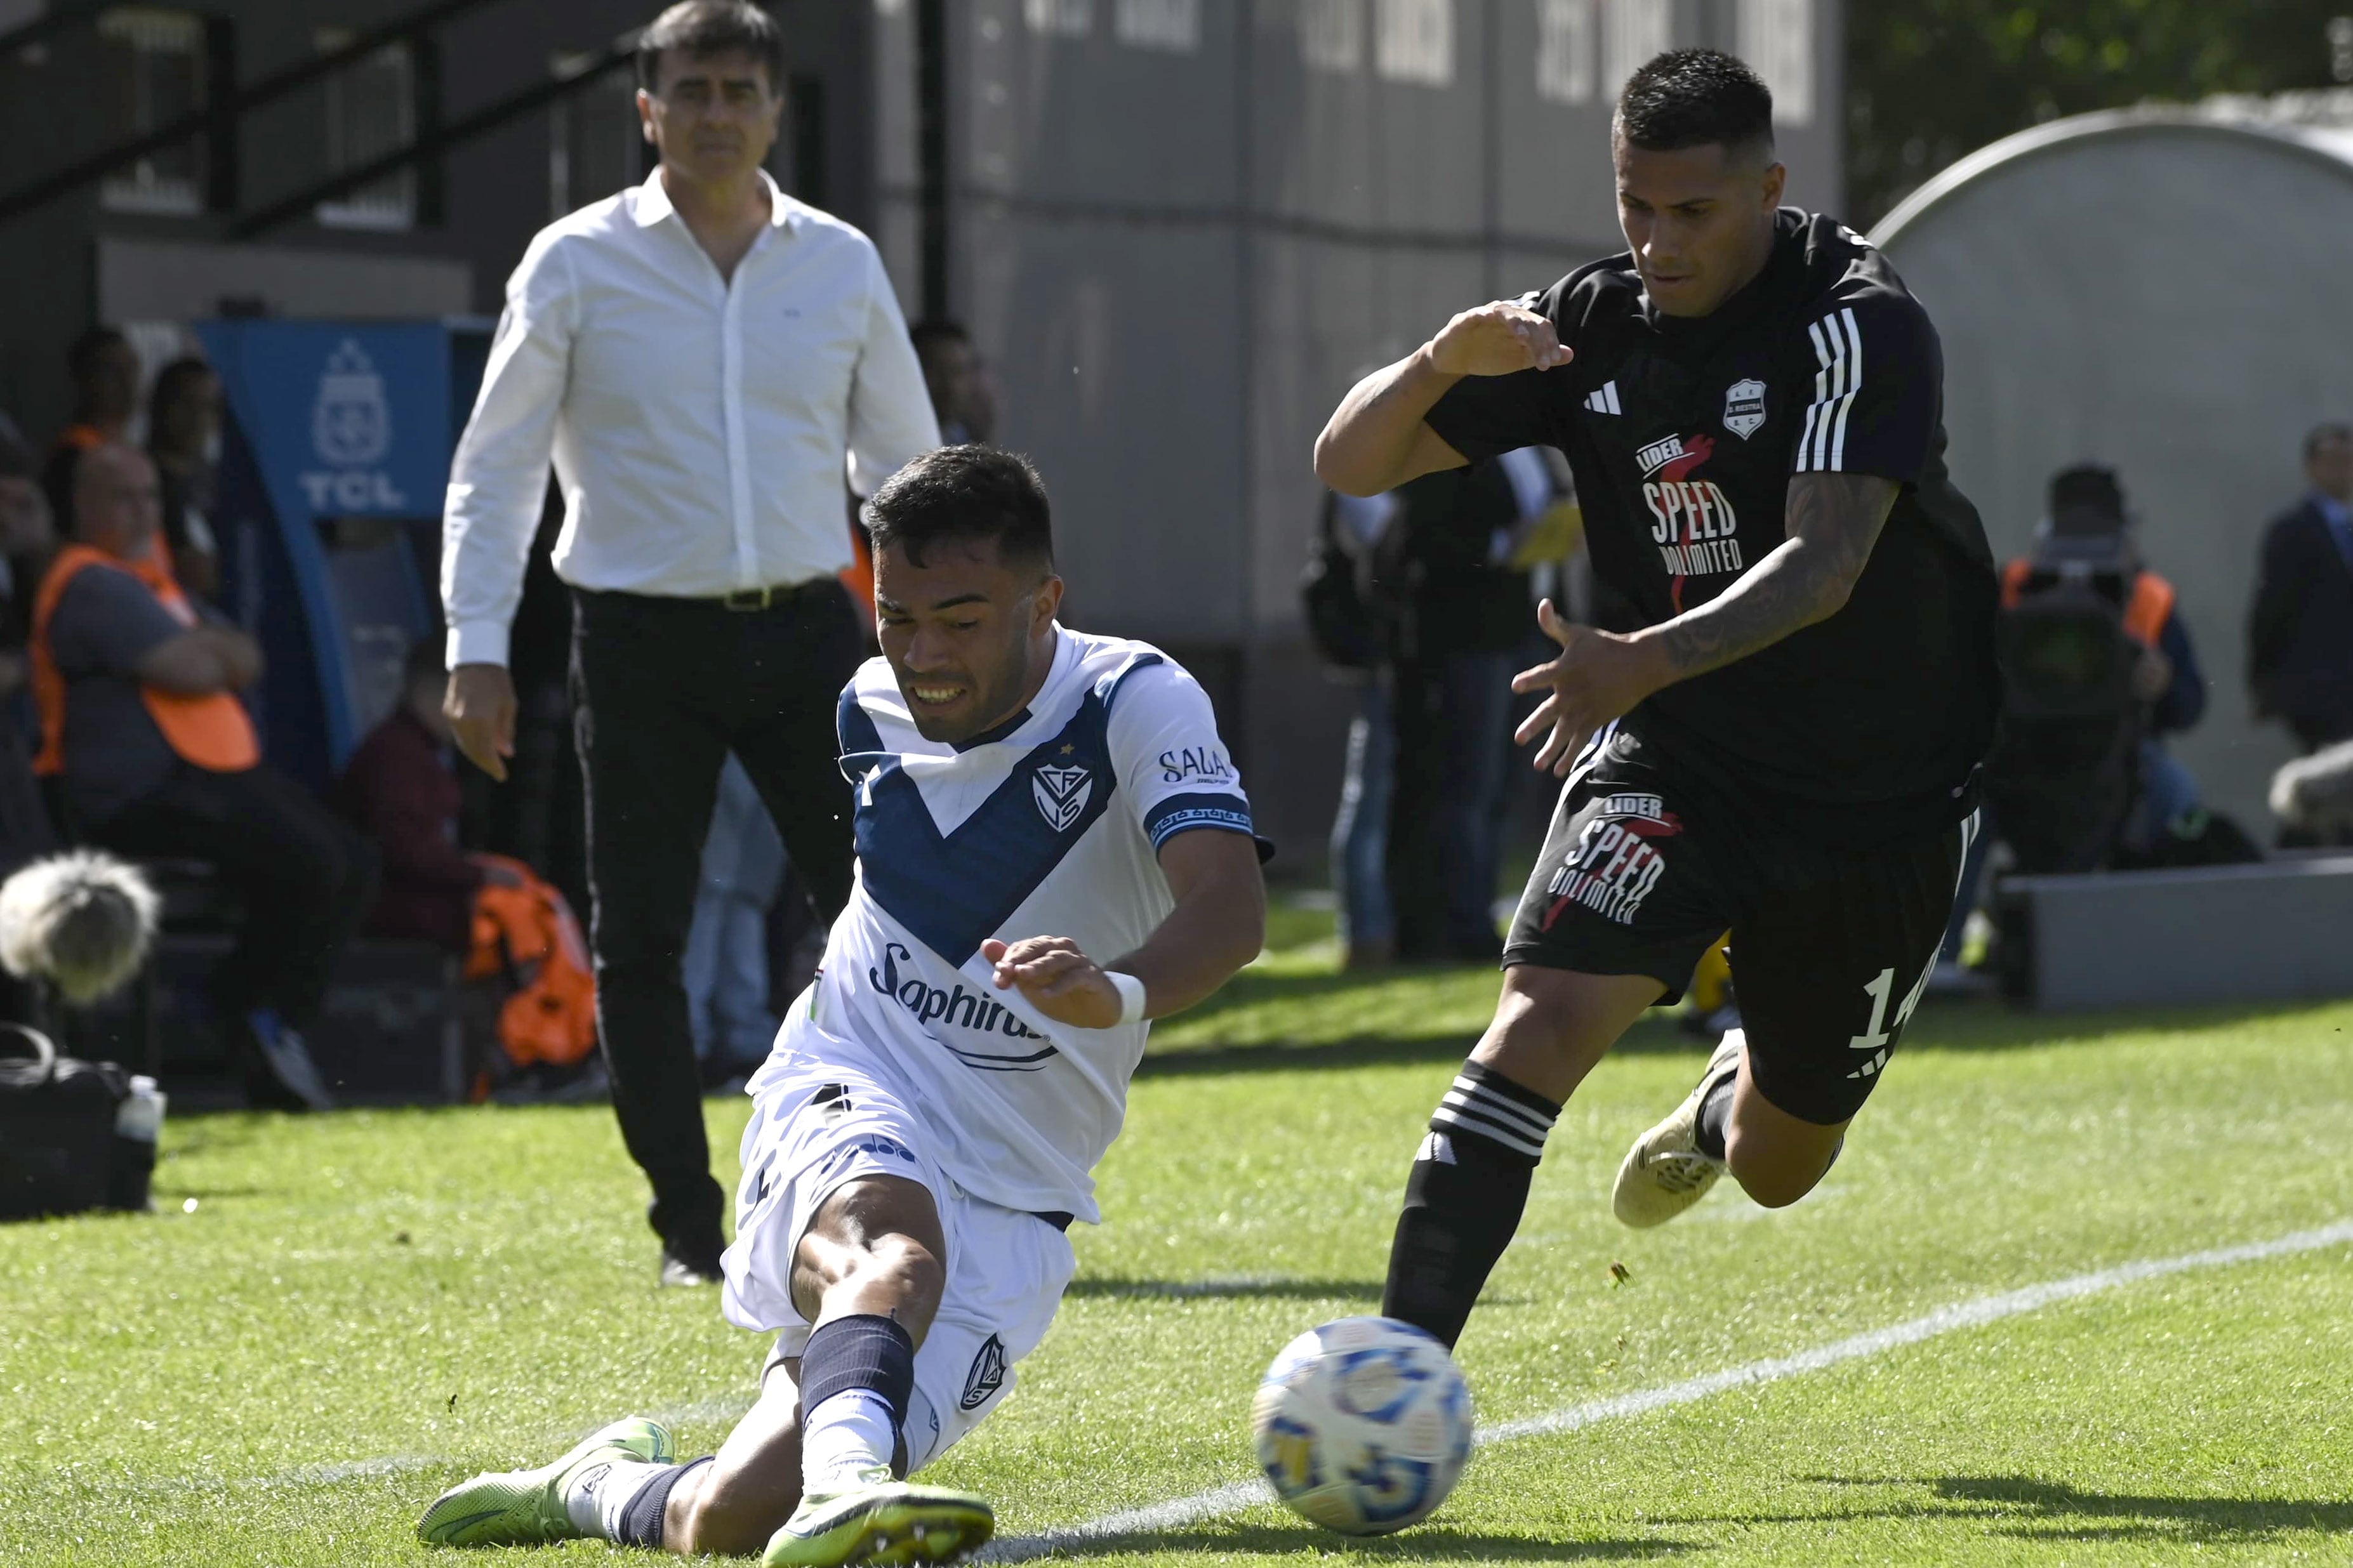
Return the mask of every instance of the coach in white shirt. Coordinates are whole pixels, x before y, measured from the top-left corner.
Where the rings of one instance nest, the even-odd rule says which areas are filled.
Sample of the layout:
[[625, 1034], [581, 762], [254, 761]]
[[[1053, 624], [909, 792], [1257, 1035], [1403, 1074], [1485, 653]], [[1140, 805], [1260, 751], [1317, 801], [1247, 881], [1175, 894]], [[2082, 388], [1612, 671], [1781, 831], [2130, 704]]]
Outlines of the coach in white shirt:
[[447, 704], [460, 747], [497, 778], [512, 751], [516, 701], [506, 667], [509, 634], [552, 455], [567, 510], [554, 563], [574, 594], [573, 692], [588, 816], [600, 1032], [625, 1143], [650, 1180], [667, 1283], [718, 1279], [723, 1193], [712, 1177], [680, 967], [719, 769], [732, 749], [759, 789], [806, 886], [829, 921], [851, 885], [850, 792], [837, 765], [836, 700], [864, 655], [862, 626], [836, 575], [853, 560], [842, 484], [864, 492], [939, 439], [920, 369], [880, 256], [859, 231], [781, 193], [760, 167], [776, 133], [785, 53], [778, 24], [744, 0], [691, 0], [664, 11], [639, 38], [638, 108], [661, 165], [642, 185], [571, 215], [537, 236], [513, 276], [476, 406], [455, 458], [446, 506], [442, 581], [452, 671]]

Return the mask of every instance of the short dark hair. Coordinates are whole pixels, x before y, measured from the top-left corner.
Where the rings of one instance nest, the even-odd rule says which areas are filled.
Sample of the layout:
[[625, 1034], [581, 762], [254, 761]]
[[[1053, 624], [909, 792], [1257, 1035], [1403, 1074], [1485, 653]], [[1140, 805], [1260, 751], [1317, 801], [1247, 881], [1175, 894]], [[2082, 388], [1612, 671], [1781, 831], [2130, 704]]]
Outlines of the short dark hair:
[[2307, 464], [2315, 458], [2322, 445], [2338, 441], [2353, 441], [2353, 426], [2343, 422], [2332, 421], [2315, 426], [2306, 435], [2303, 444], [2303, 458]]
[[2086, 462], [2060, 470], [2052, 477], [2047, 491], [2048, 510], [2054, 533], [2061, 535], [2103, 535], [2119, 531], [2126, 523], [2126, 501], [2119, 477], [2115, 468]]
[[909, 338], [912, 345], [920, 355], [935, 344], [949, 342], [971, 343], [970, 333], [960, 321], [945, 317], [927, 317], [914, 323], [909, 330]]
[[1719, 50], [1687, 47], [1659, 54], [1636, 70], [1623, 86], [1615, 110], [1615, 132], [1632, 146], [1651, 152], [1672, 152], [1716, 143], [1732, 150], [1773, 146], [1772, 98], [1765, 83], [1744, 61]]
[[661, 55], [673, 49], [694, 58], [731, 52], [749, 55], [765, 66], [771, 92], [782, 92], [786, 66], [784, 31], [772, 16], [748, 0], [682, 0], [661, 12], [638, 36], [634, 58], [638, 86], [651, 94], [657, 89]]
[[876, 555], [895, 545], [915, 567], [924, 566], [923, 552], [943, 540], [996, 540], [1001, 560], [1052, 571], [1053, 556], [1049, 500], [1040, 477], [1026, 457], [977, 443], [939, 447], [910, 462], [879, 488], [868, 503], [869, 529]]
[[151, 434], [161, 422], [162, 416], [186, 389], [217, 374], [209, 363], [198, 356], [185, 355], [170, 361], [157, 373], [149, 395], [149, 427]]
[[109, 325], [98, 325], [86, 330], [76, 337], [68, 347], [66, 360], [69, 374], [78, 380], [90, 374], [96, 368], [100, 357], [106, 350], [119, 345], [127, 348], [131, 346], [128, 337], [121, 329]]

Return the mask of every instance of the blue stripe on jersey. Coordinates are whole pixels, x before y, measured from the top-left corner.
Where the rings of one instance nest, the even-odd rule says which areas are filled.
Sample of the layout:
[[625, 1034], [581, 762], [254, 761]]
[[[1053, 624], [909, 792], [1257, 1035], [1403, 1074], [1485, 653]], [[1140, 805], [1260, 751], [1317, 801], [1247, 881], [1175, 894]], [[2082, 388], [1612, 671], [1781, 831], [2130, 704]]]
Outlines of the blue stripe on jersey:
[[1089, 692], [1062, 731], [1033, 748], [999, 786], [951, 833], [942, 835], [918, 786], [894, 758], [884, 753], [873, 721], [846, 695], [841, 720], [845, 773], [866, 780], [855, 814], [855, 842], [864, 885], [881, 908], [940, 957], [959, 968], [1025, 901], [1106, 809], [1118, 784], [1107, 746], [1107, 701], [1100, 689]]
[[837, 712], [838, 741], [840, 749], [839, 764], [846, 778], [856, 786], [871, 768], [887, 757], [877, 726], [860, 702], [855, 679], [841, 691]]
[[1167, 796], [1149, 812], [1145, 826], [1148, 838], [1156, 851], [1168, 838], [1195, 828], [1215, 828], [1251, 835], [1254, 827], [1248, 805], [1240, 796], [1219, 793], [1189, 793]]

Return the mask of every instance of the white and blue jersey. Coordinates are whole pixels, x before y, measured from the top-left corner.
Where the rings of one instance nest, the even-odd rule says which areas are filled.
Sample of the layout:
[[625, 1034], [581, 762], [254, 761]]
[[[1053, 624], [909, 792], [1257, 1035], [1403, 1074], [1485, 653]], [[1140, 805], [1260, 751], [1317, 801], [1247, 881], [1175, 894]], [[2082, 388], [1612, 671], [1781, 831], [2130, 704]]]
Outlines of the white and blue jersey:
[[748, 1088], [754, 1097], [814, 1059], [853, 1068], [894, 1088], [924, 1124], [931, 1157], [965, 1191], [1007, 1208], [1098, 1218], [1091, 1172], [1122, 1126], [1127, 1083], [1145, 1048], [1148, 1023], [1086, 1031], [1046, 1018], [1013, 989], [996, 989], [981, 942], [1060, 935], [1105, 965], [1145, 942], [1175, 906], [1155, 853], [1174, 835], [1202, 828], [1250, 834], [1250, 810], [1205, 692], [1185, 670], [1147, 644], [1057, 628], [1052, 670], [1029, 707], [990, 731], [961, 743], [933, 742], [917, 733], [886, 660], [868, 660], [844, 692], [839, 717], [844, 769], [856, 784], [857, 883], [831, 933], [822, 970]]

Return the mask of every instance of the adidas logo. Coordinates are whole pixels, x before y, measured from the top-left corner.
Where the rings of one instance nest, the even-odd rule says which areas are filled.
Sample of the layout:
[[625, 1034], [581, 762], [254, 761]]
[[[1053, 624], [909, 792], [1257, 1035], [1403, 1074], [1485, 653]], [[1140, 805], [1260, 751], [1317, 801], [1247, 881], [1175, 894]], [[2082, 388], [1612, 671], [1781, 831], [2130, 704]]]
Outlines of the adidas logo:
[[1583, 406], [1589, 411], [1615, 416], [1622, 414], [1616, 385], [1613, 380], [1606, 383], [1585, 399]]

